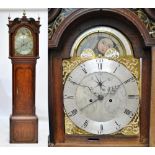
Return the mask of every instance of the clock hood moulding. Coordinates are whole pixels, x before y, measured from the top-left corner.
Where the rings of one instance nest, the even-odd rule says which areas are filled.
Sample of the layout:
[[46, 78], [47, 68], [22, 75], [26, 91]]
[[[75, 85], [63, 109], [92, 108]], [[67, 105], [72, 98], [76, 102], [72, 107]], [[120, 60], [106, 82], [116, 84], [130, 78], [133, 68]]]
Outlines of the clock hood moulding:
[[23, 15], [22, 18], [15, 18], [15, 19], [11, 21], [10, 19], [12, 19], [10, 17], [8, 18], [9, 22], [8, 27], [12, 28], [11, 29], [10, 31], [12, 34], [14, 30], [15, 31], [18, 27], [18, 24], [22, 24], [25, 25], [23, 24], [27, 25], [28, 23], [29, 27], [32, 27], [36, 29], [34, 29], [36, 34], [37, 33], [39, 32], [39, 27], [41, 26], [40, 23], [40, 19], [39, 17], [37, 22], [34, 18], [27, 18], [27, 16], [25, 15]]
[[[59, 23], [61, 24], [56, 26], [58, 26], [53, 34], [51, 38], [49, 38], [49, 49], [54, 49], [60, 46], [58, 45], [61, 44], [64, 37], [69, 31], [69, 30], [73, 31], [75, 30], [70, 30], [76, 25], [77, 28], [80, 23], [80, 21], [86, 20], [94, 17], [99, 17], [99, 16], [103, 18], [108, 16], [109, 18], [117, 20], [116, 19], [120, 18], [122, 21], [122, 23], [129, 23], [129, 26], [131, 26], [135, 28], [139, 34], [143, 39], [145, 46], [151, 46], [155, 45], [155, 38], [152, 38], [149, 34], [149, 32], [145, 25], [134, 12], [128, 9], [100, 9], [94, 8], [96, 9], [78, 9], [74, 11], [65, 18]], [[107, 22], [106, 25], [108, 24]]]
[[[155, 45], [155, 39], [149, 33], [149, 31], [144, 23], [135, 12], [131, 9], [103, 9], [94, 8], [90, 9], [66, 9], [69, 14], [65, 13], [64, 9], [59, 10], [60, 12], [53, 13], [53, 15], [49, 15], [49, 42], [48, 46], [49, 51], [48, 64], [49, 77], [48, 81], [49, 83], [48, 87], [49, 93], [49, 122], [50, 130], [49, 141], [50, 145], [63, 146], [84, 146], [82, 145], [96, 146], [149, 146], [149, 132], [150, 128], [149, 126], [150, 108], [151, 72], [151, 47]], [[73, 137], [66, 135], [65, 136], [64, 127], [65, 129], [64, 120], [63, 89], [63, 66], [62, 64], [64, 59], [70, 58], [70, 52], [73, 45], [77, 38], [87, 30], [98, 26], [105, 26], [113, 28], [117, 30], [127, 37], [134, 51], [133, 55], [134, 57], [142, 60], [141, 62], [142, 70], [141, 68], [142, 85], [141, 100], [140, 119], [142, 120], [140, 124], [140, 136], [136, 137], [128, 138], [102, 137], [100, 141], [94, 143], [88, 142], [88, 137], [86, 136], [73, 135]], [[49, 14], [51, 11], [49, 9]]]
[[9, 28], [9, 39], [10, 45], [9, 50], [10, 50], [9, 54], [9, 58], [11, 58], [14, 62], [15, 58], [16, 60], [19, 59], [19, 61], [24, 57], [20, 56], [15, 56], [14, 53], [16, 53], [11, 51], [14, 49], [13, 44], [11, 44], [12, 40], [13, 42], [16, 34], [16, 31], [21, 27], [27, 27], [32, 33], [34, 37], [33, 36], [34, 40], [33, 39], [34, 43], [34, 51], [35, 51], [33, 55], [29, 56], [24, 56], [25, 61], [29, 59], [30, 61], [30, 59], [34, 59], [34, 60], [39, 58], [39, 45], [35, 43], [39, 42], [39, 38], [38, 35], [40, 32], [40, 19], [38, 16], [38, 20], [36, 20], [33, 18], [27, 18], [27, 17], [24, 12], [22, 18], [16, 18], [12, 20], [11, 21], [11, 17], [8, 17], [8, 20], [9, 24], [7, 24]]

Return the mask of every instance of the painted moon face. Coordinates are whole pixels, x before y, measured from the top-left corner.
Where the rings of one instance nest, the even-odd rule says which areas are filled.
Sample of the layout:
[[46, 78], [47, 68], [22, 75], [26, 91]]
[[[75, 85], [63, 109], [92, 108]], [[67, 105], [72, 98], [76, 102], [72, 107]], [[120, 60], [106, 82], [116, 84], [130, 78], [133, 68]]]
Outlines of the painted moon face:
[[100, 27], [97, 27], [89, 29], [80, 35], [75, 41], [72, 47], [71, 52], [71, 57], [81, 56], [85, 50], [90, 49], [94, 52], [95, 55], [101, 54], [104, 56], [107, 50], [112, 48], [119, 53], [119, 56], [132, 55], [133, 55], [133, 52], [130, 44], [128, 40], [122, 33], [115, 29], [110, 27], [102, 26], [98, 26]]

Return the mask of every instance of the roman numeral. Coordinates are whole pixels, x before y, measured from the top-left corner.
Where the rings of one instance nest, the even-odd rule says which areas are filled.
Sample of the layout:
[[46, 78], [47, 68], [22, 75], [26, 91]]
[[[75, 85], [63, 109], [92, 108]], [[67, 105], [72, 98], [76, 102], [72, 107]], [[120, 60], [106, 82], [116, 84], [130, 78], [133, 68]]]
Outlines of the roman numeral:
[[116, 69], [112, 72], [115, 73], [118, 68], [119, 66], [120, 68], [120, 64], [115, 68]]
[[125, 109], [124, 112], [126, 115], [129, 115], [133, 112], [128, 109]]
[[98, 63], [98, 69], [101, 70], [102, 70], [102, 63]]
[[125, 109], [124, 112], [124, 114], [128, 115], [131, 119], [134, 115], [135, 114], [131, 113], [133, 112], [128, 109]]
[[128, 99], [138, 99], [139, 97], [139, 95], [128, 95]]
[[98, 69], [101, 70], [103, 69], [103, 61], [105, 60], [101, 59], [97, 59], [96, 61], [98, 66]]
[[64, 98], [65, 99], [74, 99], [74, 96], [69, 96], [65, 95]]
[[98, 134], [102, 134], [103, 132], [103, 124], [100, 124], [100, 131], [99, 129]]
[[76, 115], [78, 111], [76, 110], [78, 109], [73, 109], [72, 111], [68, 113], [68, 116], [71, 117]]

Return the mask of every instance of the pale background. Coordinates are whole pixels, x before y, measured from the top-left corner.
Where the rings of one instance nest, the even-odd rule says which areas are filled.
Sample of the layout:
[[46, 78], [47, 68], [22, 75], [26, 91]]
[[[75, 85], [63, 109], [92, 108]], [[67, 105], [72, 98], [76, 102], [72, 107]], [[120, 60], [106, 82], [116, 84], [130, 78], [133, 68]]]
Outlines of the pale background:
[[[18, 0], [3, 0], [5, 1], [1, 1], [0, 8], [31, 8], [51, 8], [49, 7], [56, 8], [81, 8], [79, 7], [86, 8], [95, 8], [93, 7], [102, 8], [122, 8], [126, 7], [130, 8], [134, 7], [134, 8], [138, 7], [149, 8], [155, 8], [155, 0], [136, 0], [138, 1], [132, 0], [116, 0], [118, 1], [110, 0], [106, 1], [102, 0], [89, 1], [85, 0], [80, 0], [76, 1], [70, 0], [65, 0], [65, 2], [62, 0], [58, 0], [54, 1], [50, 0], [28, 0], [24, 1]], [[145, 154], [154, 155], [155, 153], [155, 148], [151, 148], [145, 147], [146, 148], [136, 147], [132, 148], [124, 147], [101, 147], [83, 148], [85, 147], [78, 148], [80, 147], [74, 148], [46, 148], [48, 147], [34, 148], [30, 147], [30, 148], [17, 147], [15, 148], [11, 147], [11, 148], [0, 147], [0, 153], [3, 154], [7, 154], [16, 155], [20, 154], [25, 155], [32, 154], [41, 155], [46, 153], [46, 155], [55, 155], [64, 154], [62, 155], [68, 154], [81, 155], [85, 154], [94, 155], [98, 154], [103, 155], [101, 154], [116, 155], [147, 155]], [[4, 134], [1, 130], [2, 129], [6, 128], [2, 126], [0, 122], [0, 136]], [[1, 53], [4, 52], [0, 46], [0, 62], [1, 60]], [[39, 62], [41, 66], [41, 57], [38, 61], [37, 68], [39, 67]], [[3, 39], [1, 35], [1, 28], [0, 30], [0, 43]], [[1, 65], [0, 63], [0, 82], [1, 80]], [[8, 56], [6, 52], [5, 60]], [[0, 29], [1, 27], [1, 20], [0, 22]], [[2, 140], [0, 138], [0, 144]], [[0, 98], [0, 103], [1, 101], [1, 96]], [[43, 138], [46, 139], [46, 136]], [[43, 145], [46, 143], [42, 143]], [[0, 45], [3, 44], [2, 42]], [[9, 51], [4, 51], [7, 52]], [[45, 108], [47, 111], [46, 107]], [[44, 142], [46, 141], [45, 139]], [[17, 145], [20, 146], [22, 145]]]
[[[16, 146], [13, 144], [9, 144], [9, 119], [10, 115], [12, 112], [12, 67], [11, 60], [8, 58], [9, 54], [9, 44], [8, 25], [7, 27], [8, 22], [8, 18], [9, 14], [12, 20], [17, 17], [22, 17], [23, 13], [23, 9], [0, 9], [0, 146]], [[31, 146], [47, 146], [48, 132], [48, 104], [47, 81], [47, 77], [48, 73], [47, 72], [48, 68], [47, 63], [48, 65], [48, 14], [47, 9], [26, 9], [26, 13], [27, 17], [32, 17], [38, 20], [38, 16], [40, 17], [40, 21], [41, 25], [40, 30], [39, 50], [40, 54], [40, 59], [37, 60], [36, 69], [36, 113], [39, 119], [39, 145], [34, 145], [34, 144]]]

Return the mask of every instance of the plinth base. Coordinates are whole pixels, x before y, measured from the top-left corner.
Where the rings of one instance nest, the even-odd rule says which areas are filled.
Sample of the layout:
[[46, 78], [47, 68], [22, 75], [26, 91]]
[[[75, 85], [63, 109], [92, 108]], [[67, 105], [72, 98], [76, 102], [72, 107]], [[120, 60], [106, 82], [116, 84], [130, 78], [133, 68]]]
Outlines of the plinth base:
[[10, 143], [37, 143], [38, 141], [38, 120], [37, 116], [11, 116], [10, 119]]

